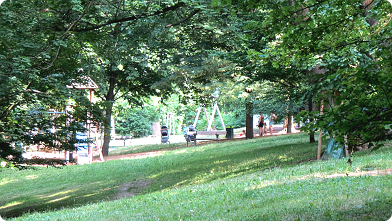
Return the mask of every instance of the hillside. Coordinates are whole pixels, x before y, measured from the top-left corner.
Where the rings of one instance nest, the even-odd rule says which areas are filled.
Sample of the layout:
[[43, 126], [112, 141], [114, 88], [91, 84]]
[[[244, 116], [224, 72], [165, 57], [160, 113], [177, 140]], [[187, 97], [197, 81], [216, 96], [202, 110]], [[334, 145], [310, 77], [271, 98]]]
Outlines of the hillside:
[[4, 170], [0, 173], [1, 185], [0, 213], [3, 218], [19, 216], [14, 220], [208, 220], [364, 220], [386, 220], [391, 216], [392, 186], [390, 181], [391, 151], [388, 147], [374, 152], [365, 151], [354, 154], [352, 166], [346, 164], [347, 159], [326, 161], [313, 161], [317, 148], [317, 144], [308, 144], [306, 134], [297, 134], [223, 143], [169, 150], [163, 150], [145, 158], [136, 158], [110, 161], [80, 166], [69, 166], [62, 169], [50, 168], [16, 171]]

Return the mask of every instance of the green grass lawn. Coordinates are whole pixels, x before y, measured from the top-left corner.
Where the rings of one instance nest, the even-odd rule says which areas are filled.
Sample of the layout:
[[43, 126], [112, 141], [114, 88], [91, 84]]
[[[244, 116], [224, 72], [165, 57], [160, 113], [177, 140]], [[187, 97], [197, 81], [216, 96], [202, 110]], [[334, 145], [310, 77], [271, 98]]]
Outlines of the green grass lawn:
[[117, 146], [114, 148], [110, 148], [109, 155], [113, 155], [130, 154], [146, 152], [153, 151], [169, 149], [173, 149], [177, 147], [182, 147], [186, 146], [186, 142], [184, 145], [184, 143], [180, 144], [178, 143], [176, 144], [154, 144], [144, 145], [124, 146]]
[[13, 220], [388, 220], [392, 214], [392, 184], [391, 175], [367, 176], [351, 176], [356, 171], [381, 170], [391, 168], [392, 152], [390, 148], [384, 148], [374, 152], [366, 151], [354, 154], [352, 168], [346, 163], [347, 159], [326, 161], [309, 161], [317, 152], [317, 144], [308, 144], [308, 135], [302, 134], [290, 135], [212, 144], [167, 151], [158, 156], [136, 159], [116, 160], [80, 166], [69, 166], [62, 169], [44, 168], [33, 170], [14, 171], [4, 168], [0, 174], [0, 216], [5, 217], [18, 217]]

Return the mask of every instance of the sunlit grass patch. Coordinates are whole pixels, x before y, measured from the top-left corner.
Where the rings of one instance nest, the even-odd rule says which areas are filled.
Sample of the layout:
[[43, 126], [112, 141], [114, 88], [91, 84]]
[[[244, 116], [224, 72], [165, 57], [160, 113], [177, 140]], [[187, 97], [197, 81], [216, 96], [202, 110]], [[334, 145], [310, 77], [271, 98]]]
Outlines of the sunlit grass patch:
[[114, 148], [111, 148], [109, 152], [109, 155], [114, 155], [129, 154], [145, 152], [162, 150], [166, 149], [175, 148], [179, 146], [186, 146], [186, 144], [149, 144], [147, 145], [142, 145], [122, 146], [118, 146]]
[[9, 203], [8, 203], [3, 206], [0, 207], [0, 209], [4, 209], [12, 206], [16, 206], [24, 203], [21, 201], [14, 201]]
[[[365, 168], [384, 169], [391, 165], [392, 153], [391, 149], [383, 149], [363, 155], [357, 154], [353, 157], [353, 163], [351, 167], [346, 163], [348, 159], [324, 161], [307, 161], [317, 153], [317, 144], [308, 144], [306, 134], [292, 135], [206, 145], [168, 151], [159, 156], [140, 159], [118, 160], [89, 165], [67, 167], [61, 170], [57, 169], [40, 170], [28, 175], [37, 175], [37, 179], [27, 179], [27, 173], [20, 171], [16, 173], [13, 184], [18, 184], [16, 192], [24, 197], [14, 199], [1, 188], [0, 193], [6, 197], [0, 199], [0, 203], [24, 202], [1, 210], [11, 213], [35, 204], [35, 210], [48, 212], [28, 214], [16, 220], [93, 220], [242, 220], [352, 220], [369, 217], [373, 219], [390, 217], [390, 209], [387, 205], [392, 199], [390, 175], [376, 176], [349, 176]], [[121, 191], [129, 191], [131, 197], [112, 201]], [[36, 192], [30, 193], [27, 189], [34, 187], [33, 182], [42, 182]], [[382, 210], [372, 208], [375, 203]], [[52, 196], [41, 199], [37, 196]], [[54, 212], [48, 211], [65, 208]]]

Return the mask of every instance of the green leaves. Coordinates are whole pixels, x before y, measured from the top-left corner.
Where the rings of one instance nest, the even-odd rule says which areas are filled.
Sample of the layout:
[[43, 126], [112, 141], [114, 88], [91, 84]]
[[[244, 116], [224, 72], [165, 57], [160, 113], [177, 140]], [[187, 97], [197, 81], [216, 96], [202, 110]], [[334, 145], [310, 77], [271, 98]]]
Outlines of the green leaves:
[[[259, 103], [274, 103], [273, 107], [296, 113], [296, 108], [312, 101], [319, 102], [323, 100], [330, 106], [323, 116], [315, 114], [320, 124], [314, 124], [319, 128], [334, 130], [338, 137], [350, 133], [363, 136], [363, 140], [385, 139], [390, 136], [384, 134], [390, 111], [390, 64], [392, 60], [389, 50], [391, 34], [388, 23], [391, 6], [383, 1], [365, 8], [359, 1], [350, 0], [324, 1], [275, 1], [219, 1], [203, 2], [190, 0], [178, 2], [170, 1], [147, 2], [143, 1], [121, 1], [108, 4], [94, 1], [73, 0], [68, 1], [7, 1], [0, 8], [0, 33], [3, 37], [0, 41], [0, 89], [1, 119], [12, 121], [13, 110], [25, 104], [40, 103], [47, 107], [60, 107], [69, 96], [64, 88], [68, 81], [80, 75], [89, 75], [99, 84], [100, 89], [96, 91], [97, 95], [110, 103], [121, 97], [136, 105], [141, 105], [146, 97], [151, 95], [168, 96], [174, 87], [180, 88], [185, 98], [195, 98], [205, 102], [213, 92], [234, 85], [226, 81], [234, 81], [237, 88], [243, 83], [244, 88], [261, 87], [266, 80], [271, 87], [257, 95], [254, 99], [263, 99]], [[380, 131], [379, 137], [365, 131]], [[360, 127], [367, 122], [373, 126]], [[264, 92], [272, 97], [263, 97]], [[374, 19], [379, 23], [370, 23]], [[319, 95], [322, 90], [325, 94]]]
[[[323, 115], [313, 112], [307, 112], [302, 115], [304, 121], [308, 116], [316, 119], [316, 124], [309, 124], [306, 128], [310, 131], [322, 130], [331, 132], [333, 136], [337, 136], [342, 141], [347, 135], [350, 145], [360, 145], [367, 142], [390, 139], [388, 132], [384, 129], [384, 125], [389, 123], [391, 105], [386, 101], [391, 99], [389, 77], [384, 77], [389, 69], [386, 60], [390, 61], [390, 53], [386, 53], [385, 42], [372, 33], [379, 28], [369, 22], [374, 18], [380, 22], [390, 19], [386, 13], [391, 6], [386, 4], [379, 4], [370, 6], [365, 13], [362, 5], [357, 2], [343, 0], [331, 2], [307, 1], [294, 1], [295, 5], [287, 5], [287, 2], [277, 2], [275, 8], [270, 5], [258, 4], [259, 9], [271, 12], [259, 20], [255, 15], [247, 27], [253, 30], [253, 36], [264, 35], [268, 41], [262, 49], [254, 49], [250, 46], [248, 52], [248, 58], [255, 62], [260, 62], [260, 65], [252, 65], [256, 68], [258, 77], [251, 79], [269, 80], [277, 82], [294, 82], [302, 86], [296, 93], [303, 93], [306, 102], [310, 99], [315, 101], [320, 105], [323, 100], [325, 105]], [[382, 26], [384, 37], [391, 38], [389, 28], [390, 27]], [[293, 85], [287, 84], [281, 84], [287, 90]]]

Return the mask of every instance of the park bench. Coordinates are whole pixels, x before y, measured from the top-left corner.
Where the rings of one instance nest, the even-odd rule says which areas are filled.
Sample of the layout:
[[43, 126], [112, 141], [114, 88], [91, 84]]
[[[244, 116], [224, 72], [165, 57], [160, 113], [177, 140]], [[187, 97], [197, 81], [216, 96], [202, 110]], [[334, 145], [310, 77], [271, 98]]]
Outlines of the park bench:
[[[220, 131], [214, 130], [216, 131], [191, 131], [187, 132], [188, 139], [186, 139], [187, 141], [187, 147], [189, 143], [189, 142], [194, 141], [194, 146], [196, 146], [197, 142], [197, 140], [211, 140], [219, 142], [221, 140], [226, 140], [224, 139], [219, 138], [220, 135], [226, 135], [226, 131]], [[215, 138], [201, 138], [196, 136], [198, 135], [207, 135], [211, 136], [214, 135], [217, 137]]]
[[123, 146], [126, 146], [126, 139], [132, 139], [132, 136], [127, 136], [119, 135], [115, 135], [117, 136], [112, 136], [112, 140], [123, 140]]
[[119, 140], [131, 139], [132, 137], [133, 136], [129, 136], [115, 135], [117, 136], [113, 136], [112, 139]]

